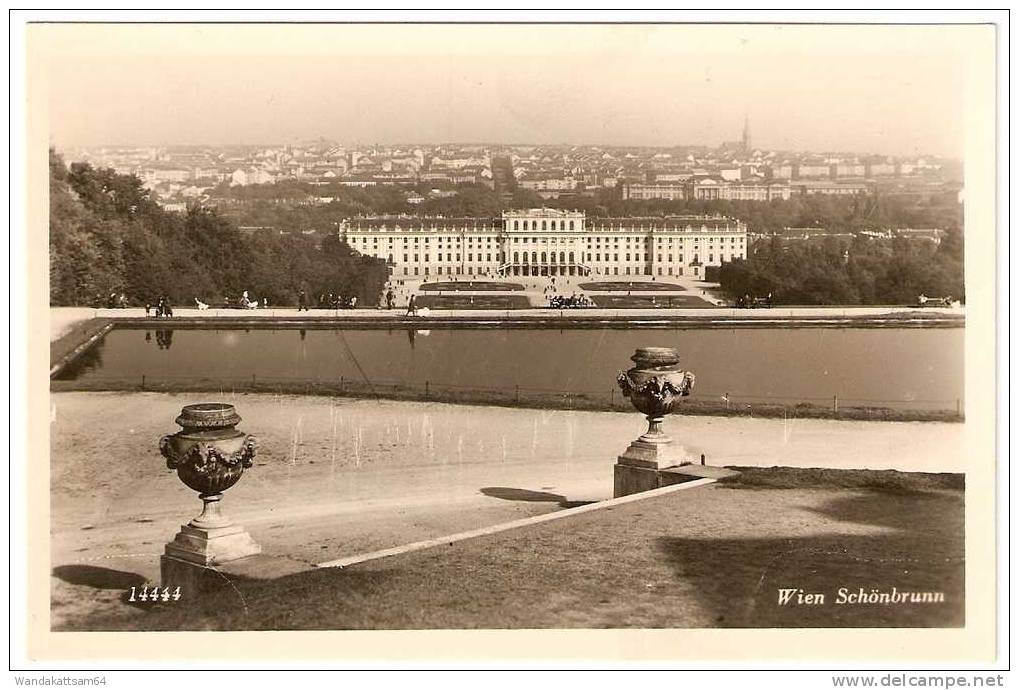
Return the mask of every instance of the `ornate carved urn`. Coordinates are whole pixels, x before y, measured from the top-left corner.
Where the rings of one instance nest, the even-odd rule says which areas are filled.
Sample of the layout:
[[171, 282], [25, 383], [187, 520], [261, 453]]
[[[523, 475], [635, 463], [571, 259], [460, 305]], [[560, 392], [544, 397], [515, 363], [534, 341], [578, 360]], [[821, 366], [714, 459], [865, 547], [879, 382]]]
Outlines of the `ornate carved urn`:
[[646, 347], [637, 349], [631, 359], [636, 366], [618, 375], [617, 382], [624, 396], [628, 397], [636, 409], [646, 415], [649, 423], [648, 429], [638, 440], [647, 444], [669, 444], [672, 440], [661, 430], [664, 417], [672, 412], [677, 398], [689, 395], [695, 383], [695, 377], [692, 372], [682, 371], [679, 366], [680, 357], [677, 349], [660, 347]]
[[645, 414], [649, 424], [648, 429], [628, 446], [626, 451], [618, 457], [615, 473], [615, 496], [621, 496], [662, 486], [661, 470], [691, 463], [696, 456], [683, 445], [676, 443], [662, 429], [663, 418], [672, 412], [678, 398], [689, 395], [695, 381], [694, 373], [681, 370], [679, 352], [673, 348], [645, 347], [637, 349], [631, 359], [634, 363], [633, 367], [617, 376], [617, 384], [637, 410]]
[[222, 514], [220, 508], [222, 493], [239, 481], [245, 468], [251, 468], [257, 445], [256, 438], [234, 428], [242, 420], [232, 405], [221, 403], [201, 403], [185, 406], [175, 421], [182, 429], [178, 433], [161, 437], [159, 447], [168, 468], [176, 471], [179, 478], [186, 486], [198, 492], [204, 506], [201, 514], [182, 527], [175, 540], [166, 545], [166, 556], [204, 565], [212, 565], [259, 553], [260, 548], [245, 531]]

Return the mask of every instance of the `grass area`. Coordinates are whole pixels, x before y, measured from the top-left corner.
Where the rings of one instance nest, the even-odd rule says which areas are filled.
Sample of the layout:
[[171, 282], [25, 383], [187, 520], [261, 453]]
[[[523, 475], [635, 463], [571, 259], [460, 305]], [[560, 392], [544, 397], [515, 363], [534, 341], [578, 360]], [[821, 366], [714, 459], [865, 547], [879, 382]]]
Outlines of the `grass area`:
[[643, 281], [604, 281], [600, 282], [583, 283], [578, 286], [585, 291], [667, 291], [678, 292], [687, 290], [682, 285], [671, 283], [665, 283], [654, 281], [645, 282]]
[[455, 282], [443, 282], [425, 283], [420, 286], [420, 291], [524, 291], [524, 286], [516, 283], [477, 281], [457, 281]]
[[[958, 627], [964, 624], [963, 477], [939, 475], [893, 475], [871, 472], [774, 468], [753, 470], [741, 478], [440, 547], [337, 569], [310, 570], [264, 582], [238, 578], [219, 594], [196, 601], [97, 612], [69, 623], [66, 629], [103, 630], [199, 630], [682, 627]], [[841, 587], [847, 592], [941, 592], [944, 601], [929, 603], [841, 605], [836, 602]], [[781, 605], [777, 594], [784, 587], [825, 594], [821, 605]], [[117, 582], [129, 582], [130, 574], [118, 573]]]
[[[521, 389], [478, 389], [429, 383], [421, 384], [393, 382], [323, 381], [248, 379], [192, 379], [177, 378], [170, 380], [148, 379], [144, 382], [120, 378], [68, 380], [59, 377], [51, 380], [50, 391], [116, 391], [201, 392], [227, 390], [235, 392], [307, 395], [325, 395], [369, 399], [405, 400], [545, 409], [633, 412], [633, 406], [613, 387], [602, 392], [556, 392]], [[911, 421], [962, 422], [965, 416], [954, 410], [895, 409], [886, 407], [841, 405], [836, 413], [831, 406], [807, 403], [789, 404], [767, 403], [734, 403], [728, 406], [720, 400], [689, 397], [680, 402], [676, 414], [734, 417], [831, 419], [859, 421]], [[87, 365], [87, 353], [61, 375], [71, 377]]]
[[719, 480], [719, 484], [732, 488], [749, 489], [788, 489], [811, 488], [861, 489], [893, 493], [919, 493], [937, 491], [965, 491], [965, 475], [953, 473], [910, 473], [893, 470], [836, 470], [824, 468], [798, 468], [776, 467], [769, 468], [732, 466], [741, 474]]
[[532, 306], [527, 298], [522, 295], [419, 295], [416, 299], [417, 308], [426, 307], [433, 309], [485, 310], [490, 309], [500, 310], [517, 309], [528, 309]]
[[684, 308], [718, 308], [713, 304], [696, 296], [684, 295], [652, 296], [648, 295], [594, 295], [590, 297], [598, 308], [625, 309]]

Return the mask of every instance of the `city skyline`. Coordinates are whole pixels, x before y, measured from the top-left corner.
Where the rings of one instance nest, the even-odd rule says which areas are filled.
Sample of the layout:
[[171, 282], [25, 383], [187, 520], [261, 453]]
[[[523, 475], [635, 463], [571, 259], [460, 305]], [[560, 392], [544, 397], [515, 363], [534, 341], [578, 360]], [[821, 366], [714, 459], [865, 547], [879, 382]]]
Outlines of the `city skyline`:
[[963, 157], [961, 54], [944, 42], [932, 41], [939, 27], [864, 27], [804, 33], [796, 26], [746, 26], [715, 35], [712, 27], [629, 25], [330, 25], [309, 27], [213, 26], [49, 27], [48, 38], [61, 44], [47, 71], [51, 143], [57, 147], [205, 145], [255, 145], [318, 139], [385, 145], [401, 143], [476, 143], [621, 147], [715, 146], [739, 138], [748, 117], [756, 149], [771, 150]]

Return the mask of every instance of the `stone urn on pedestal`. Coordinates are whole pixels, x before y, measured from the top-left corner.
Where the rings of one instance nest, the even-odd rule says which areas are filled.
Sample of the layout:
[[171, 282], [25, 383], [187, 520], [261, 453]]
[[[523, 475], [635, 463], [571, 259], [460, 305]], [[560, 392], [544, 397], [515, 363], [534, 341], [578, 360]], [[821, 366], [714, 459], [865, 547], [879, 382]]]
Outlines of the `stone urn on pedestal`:
[[690, 394], [695, 382], [694, 373], [681, 370], [679, 353], [675, 348], [639, 347], [631, 358], [635, 366], [617, 376], [617, 382], [624, 396], [630, 399], [635, 408], [646, 415], [649, 425], [647, 431], [631, 443], [625, 452], [619, 456], [615, 470], [614, 495], [617, 497], [664, 486], [661, 470], [693, 463], [697, 457], [686, 447], [675, 441], [663, 431], [662, 426], [665, 416], [672, 413], [677, 400]]
[[163, 585], [180, 584], [182, 570], [210, 567], [260, 553], [261, 549], [244, 529], [223, 515], [220, 508], [223, 492], [239, 482], [245, 468], [250, 468], [256, 452], [256, 438], [234, 428], [242, 420], [232, 405], [221, 403], [202, 403], [185, 406], [175, 421], [182, 428], [180, 432], [160, 438], [159, 447], [168, 468], [176, 471], [179, 478], [186, 486], [198, 492], [203, 504], [202, 513], [183, 526], [173, 541], [167, 544], [161, 561]]

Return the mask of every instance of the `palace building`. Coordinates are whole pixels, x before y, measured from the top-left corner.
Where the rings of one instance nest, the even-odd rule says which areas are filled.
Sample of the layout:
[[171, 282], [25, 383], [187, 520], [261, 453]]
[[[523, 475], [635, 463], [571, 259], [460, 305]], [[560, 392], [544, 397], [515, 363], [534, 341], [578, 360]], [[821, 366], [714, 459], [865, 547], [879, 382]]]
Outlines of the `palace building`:
[[440, 279], [450, 277], [597, 276], [682, 276], [703, 277], [705, 267], [747, 256], [747, 226], [739, 220], [718, 216], [687, 215], [659, 217], [587, 218], [583, 212], [542, 209], [505, 211], [500, 218], [468, 218], [389, 216], [350, 218], [340, 223], [340, 236], [355, 252], [387, 260], [393, 279]]

